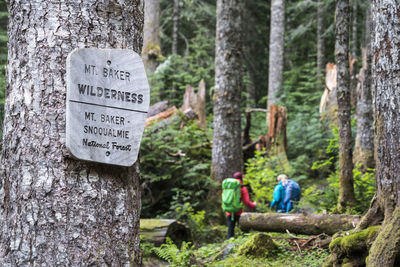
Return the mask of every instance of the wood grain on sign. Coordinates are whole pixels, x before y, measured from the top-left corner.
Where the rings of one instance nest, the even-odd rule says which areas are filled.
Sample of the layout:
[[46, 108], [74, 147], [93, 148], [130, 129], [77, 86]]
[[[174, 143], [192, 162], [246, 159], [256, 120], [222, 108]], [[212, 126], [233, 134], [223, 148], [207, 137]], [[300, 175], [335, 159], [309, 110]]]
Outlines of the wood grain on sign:
[[72, 51], [67, 59], [67, 110], [66, 143], [68, 150], [78, 159], [123, 166], [132, 166], [137, 158], [150, 101], [150, 91], [144, 67], [140, 56], [131, 50], [123, 49], [109, 49], [83, 48]]

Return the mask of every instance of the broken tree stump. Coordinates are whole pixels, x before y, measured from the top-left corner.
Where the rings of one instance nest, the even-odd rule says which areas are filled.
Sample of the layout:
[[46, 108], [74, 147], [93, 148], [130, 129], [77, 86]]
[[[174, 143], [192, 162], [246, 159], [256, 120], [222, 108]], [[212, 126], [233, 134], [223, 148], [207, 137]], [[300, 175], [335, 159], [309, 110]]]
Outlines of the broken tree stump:
[[191, 241], [191, 237], [190, 230], [186, 225], [180, 222], [173, 219], [140, 219], [140, 234], [141, 242], [149, 242], [159, 246], [166, 241], [166, 238], [169, 237], [179, 248], [181, 244], [184, 240], [186, 242]]
[[350, 230], [355, 228], [358, 223], [360, 222], [361, 216], [357, 215], [329, 214], [325, 215], [321, 214], [298, 214], [276, 213], [243, 213], [240, 218], [239, 224], [241, 229], [245, 231], [252, 230], [266, 232], [286, 232], [286, 230], [297, 234], [316, 235], [324, 233], [330, 235], [340, 231]]
[[198, 92], [196, 94], [193, 87], [189, 85], [186, 86], [186, 88], [183, 100], [183, 104], [180, 109], [184, 113], [191, 109], [196, 113], [198, 118], [199, 118], [199, 127], [204, 128], [206, 127], [206, 91], [205, 84], [204, 80], [201, 80], [199, 84]]
[[336, 65], [332, 63], [328, 63], [326, 66], [325, 90], [321, 98], [319, 111], [322, 119], [327, 120], [330, 124], [338, 125], [337, 118], [337, 74]]
[[286, 108], [275, 104], [270, 106], [269, 117], [269, 122], [268, 133], [264, 136], [260, 136], [261, 142], [257, 144], [256, 149], [261, 150], [265, 148], [269, 156], [273, 156], [277, 155], [282, 154], [286, 155], [287, 149], [287, 138], [286, 133], [287, 119]]

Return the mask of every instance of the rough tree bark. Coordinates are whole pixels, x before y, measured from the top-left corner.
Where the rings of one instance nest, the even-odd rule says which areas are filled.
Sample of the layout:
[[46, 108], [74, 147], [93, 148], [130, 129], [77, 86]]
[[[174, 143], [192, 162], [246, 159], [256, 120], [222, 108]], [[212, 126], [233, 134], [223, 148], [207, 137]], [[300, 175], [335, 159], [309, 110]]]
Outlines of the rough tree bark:
[[362, 59], [362, 67], [360, 71], [359, 79], [360, 81], [357, 90], [357, 104], [356, 108], [357, 118], [357, 133], [353, 158], [355, 164], [361, 164], [361, 169], [364, 173], [369, 168], [375, 168], [374, 151], [373, 115], [372, 96], [372, 92], [371, 88], [372, 84], [371, 69], [372, 60], [371, 41], [371, 16], [370, 7], [368, 7], [366, 12], [365, 35], [365, 41]]
[[338, 208], [339, 212], [344, 211], [347, 207], [351, 207], [355, 202], [355, 198], [353, 184], [353, 176], [352, 172], [353, 168], [352, 155], [352, 143], [351, 120], [350, 86], [349, 73], [349, 21], [350, 13], [349, 0], [338, 0], [336, 10], [336, 46], [335, 50], [337, 65], [337, 91], [338, 111], [339, 133], [339, 158], [340, 180], [340, 184], [338, 204]]
[[367, 266], [399, 266], [400, 262], [400, 165], [399, 157], [400, 145], [400, 107], [399, 80], [398, 71], [400, 67], [400, 51], [398, 43], [398, 36], [400, 36], [400, 26], [398, 22], [400, 1], [396, 0], [385, 1], [374, 0], [372, 12], [374, 24], [373, 57], [374, 94], [373, 94], [375, 109], [375, 132], [376, 146], [375, 151], [377, 159], [376, 166], [376, 197], [369, 211], [365, 216], [364, 227], [368, 226], [374, 218], [383, 216], [384, 220], [379, 233], [370, 250]]
[[356, 90], [358, 81], [357, 79], [358, 59], [358, 33], [357, 35], [358, 27], [358, 0], [351, 0], [352, 10], [352, 27], [351, 33], [352, 38], [351, 44], [352, 42], [351, 50], [350, 73], [350, 79], [351, 101], [351, 105], [352, 103], [354, 108], [355, 107], [357, 103], [357, 94]]
[[160, 45], [160, 27], [159, 23], [160, 15], [160, 0], [146, 0], [145, 3], [144, 21], [143, 36], [143, 41], [142, 58], [147, 72], [151, 74], [155, 71], [158, 64], [157, 61], [161, 54]]
[[358, 19], [357, 21], [358, 11], [358, 0], [353, 0], [351, 1], [352, 5], [352, 46], [351, 50], [352, 58], [355, 59], [358, 57], [358, 52], [357, 54], [358, 48], [358, 37], [357, 33], [358, 29], [358, 23], [357, 25]]
[[70, 157], [65, 146], [66, 56], [77, 47], [125, 48], [140, 52], [142, 43], [143, 2], [139, 0], [133, 1], [19, 1], [9, 0], [9, 44], [7, 79], [3, 146], [1, 162], [0, 197], [0, 266], [77, 266], [81, 265], [104, 266], [140, 265], [139, 240], [140, 196], [139, 191], [139, 162], [128, 168], [103, 165], [76, 160]]
[[217, 0], [217, 22], [215, 72], [215, 93], [213, 97], [214, 102], [214, 106], [213, 110], [214, 114], [214, 131], [212, 153], [212, 177], [217, 181], [222, 181], [224, 178], [232, 176], [234, 172], [242, 170], [241, 113], [242, 65], [242, 13], [244, 5], [244, 0]]
[[354, 229], [357, 224], [360, 220], [360, 215], [348, 215], [332, 214], [328, 215], [306, 214], [267, 213], [242, 213], [240, 220], [240, 229], [247, 231], [251, 230], [269, 232], [285, 232], [288, 230], [293, 233], [300, 234], [315, 235], [323, 233], [331, 235], [339, 231], [344, 231]]
[[278, 101], [279, 97], [279, 93], [281, 89], [283, 81], [283, 66], [284, 44], [285, 22], [285, 0], [271, 0], [271, 15], [270, 34], [269, 57], [269, 73], [268, 94], [268, 98], [267, 109], [269, 110], [270, 106]]

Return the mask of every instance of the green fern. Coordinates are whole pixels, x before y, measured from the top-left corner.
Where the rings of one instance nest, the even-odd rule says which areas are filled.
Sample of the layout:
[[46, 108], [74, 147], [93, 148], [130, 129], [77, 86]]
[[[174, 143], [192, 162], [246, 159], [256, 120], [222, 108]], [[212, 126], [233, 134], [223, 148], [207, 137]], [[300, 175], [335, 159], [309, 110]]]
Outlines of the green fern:
[[180, 249], [175, 245], [171, 239], [167, 237], [166, 242], [159, 247], [153, 248], [154, 253], [160, 258], [166, 261], [171, 265], [168, 266], [175, 267], [184, 267], [189, 266], [190, 254], [191, 256], [192, 251], [192, 247], [190, 242], [183, 242]]

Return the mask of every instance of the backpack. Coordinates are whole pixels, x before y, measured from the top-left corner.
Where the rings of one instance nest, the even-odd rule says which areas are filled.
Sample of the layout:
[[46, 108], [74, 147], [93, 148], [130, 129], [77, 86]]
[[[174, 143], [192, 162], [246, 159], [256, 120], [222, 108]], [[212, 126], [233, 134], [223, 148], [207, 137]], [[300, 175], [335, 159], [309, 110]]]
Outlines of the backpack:
[[241, 193], [241, 185], [239, 181], [233, 178], [226, 178], [222, 183], [222, 208], [224, 212], [228, 212], [233, 214], [241, 210], [242, 206], [240, 201]]

